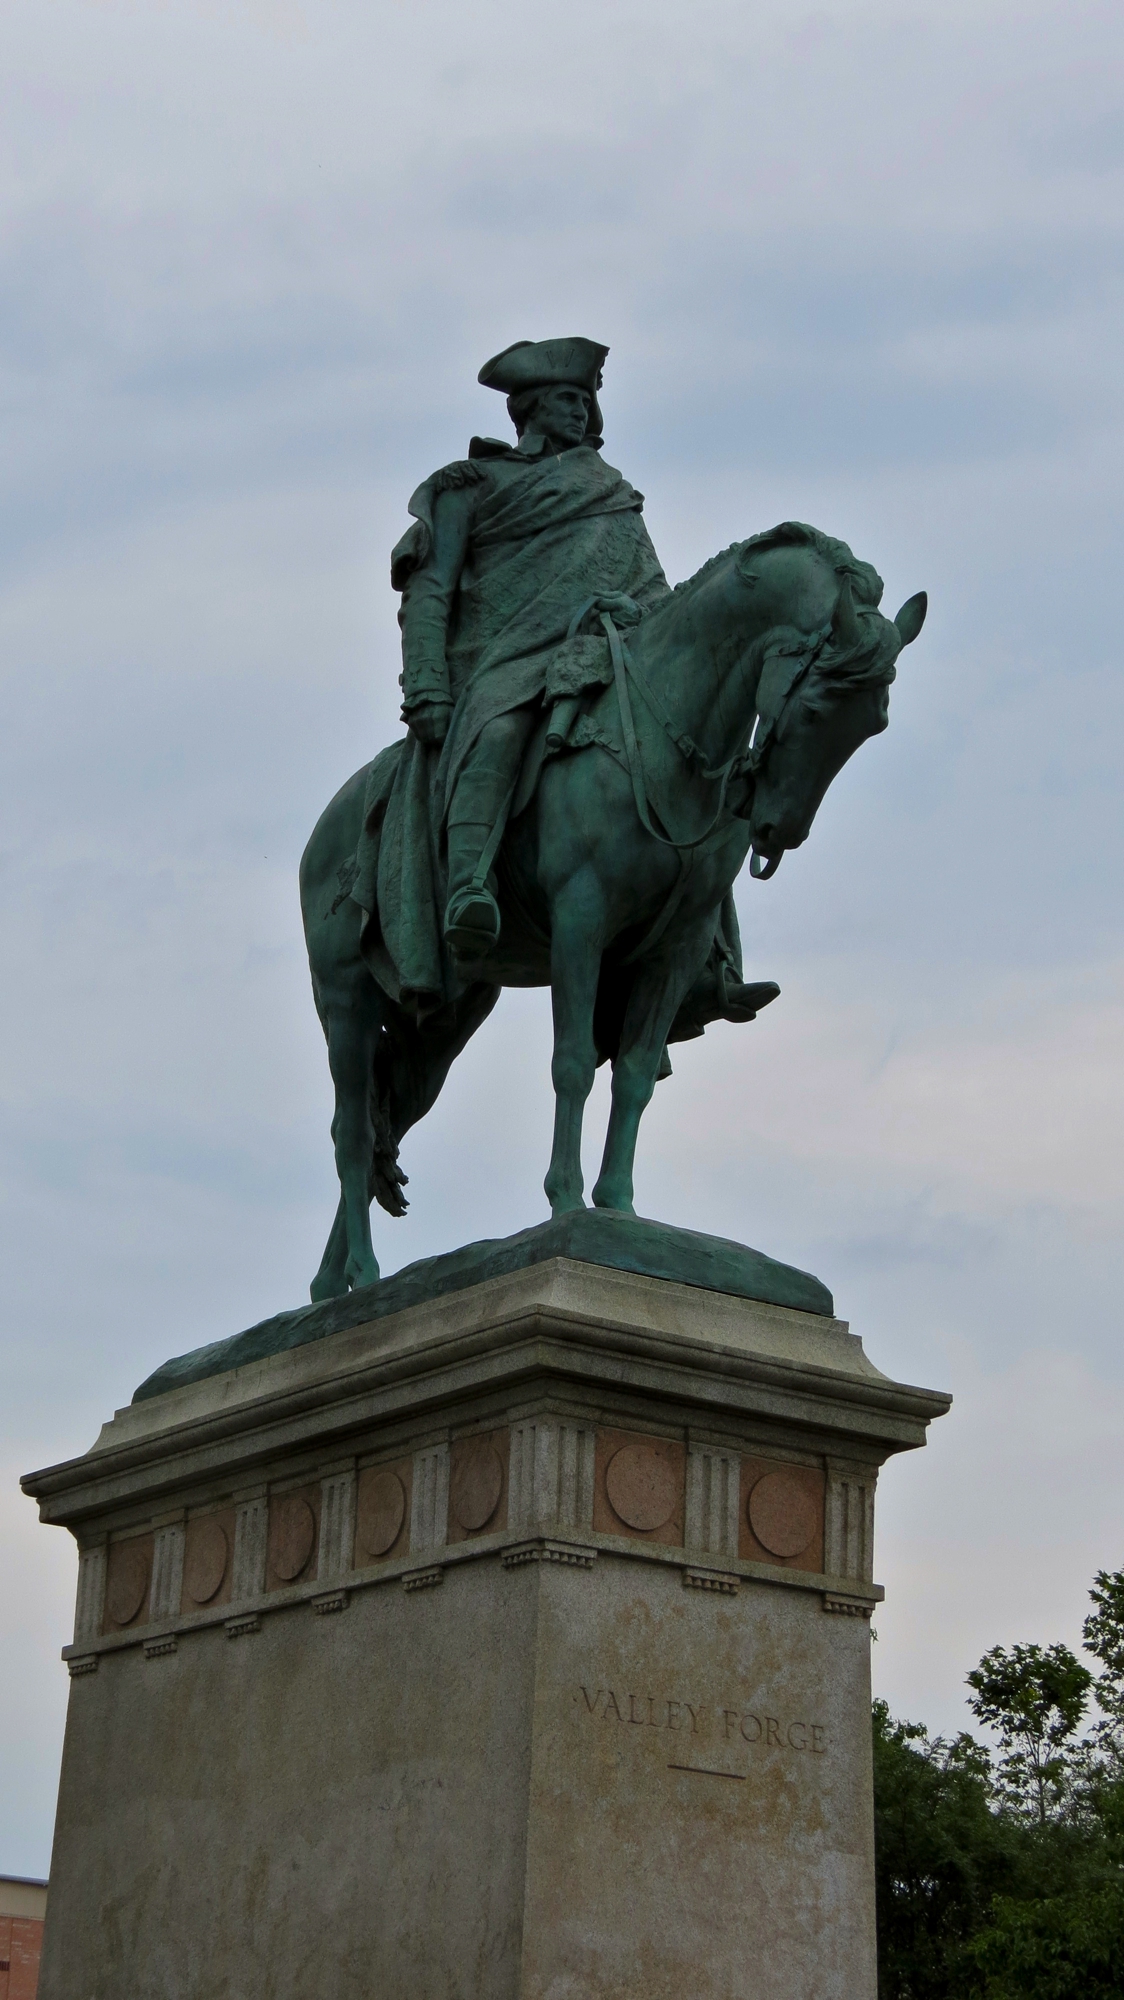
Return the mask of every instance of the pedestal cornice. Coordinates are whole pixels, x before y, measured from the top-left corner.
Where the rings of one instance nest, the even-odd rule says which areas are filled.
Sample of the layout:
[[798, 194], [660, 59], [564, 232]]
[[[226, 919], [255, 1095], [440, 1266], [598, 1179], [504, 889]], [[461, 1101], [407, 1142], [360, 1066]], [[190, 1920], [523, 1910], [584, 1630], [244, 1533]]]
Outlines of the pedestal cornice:
[[337, 1453], [371, 1428], [439, 1426], [470, 1405], [481, 1414], [522, 1395], [597, 1406], [610, 1419], [656, 1420], [663, 1404], [671, 1421], [721, 1431], [762, 1422], [771, 1432], [877, 1466], [893, 1453], [922, 1445], [927, 1424], [950, 1407], [948, 1395], [895, 1382], [878, 1372], [843, 1322], [559, 1258], [117, 1411], [87, 1454], [24, 1476], [23, 1489], [39, 1501], [42, 1519], [77, 1530], [96, 1514], [217, 1480], [244, 1480], [282, 1458]]

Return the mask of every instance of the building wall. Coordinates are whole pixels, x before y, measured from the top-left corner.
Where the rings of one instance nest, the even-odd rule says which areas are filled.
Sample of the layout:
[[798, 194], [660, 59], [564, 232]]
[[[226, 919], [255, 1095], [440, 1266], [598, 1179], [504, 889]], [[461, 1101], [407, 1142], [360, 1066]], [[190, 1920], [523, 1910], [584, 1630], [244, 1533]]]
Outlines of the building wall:
[[0, 2000], [36, 2000], [47, 1890], [47, 1885], [42, 1882], [0, 1877]]

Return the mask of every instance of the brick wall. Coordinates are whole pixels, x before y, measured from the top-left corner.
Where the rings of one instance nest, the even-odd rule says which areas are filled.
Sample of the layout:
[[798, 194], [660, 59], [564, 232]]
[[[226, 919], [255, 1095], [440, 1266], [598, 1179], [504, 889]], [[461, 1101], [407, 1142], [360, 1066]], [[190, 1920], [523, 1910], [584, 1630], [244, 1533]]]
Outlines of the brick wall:
[[43, 1920], [31, 1917], [16, 1917], [0, 1915], [0, 2000], [36, 2000], [43, 1929]]

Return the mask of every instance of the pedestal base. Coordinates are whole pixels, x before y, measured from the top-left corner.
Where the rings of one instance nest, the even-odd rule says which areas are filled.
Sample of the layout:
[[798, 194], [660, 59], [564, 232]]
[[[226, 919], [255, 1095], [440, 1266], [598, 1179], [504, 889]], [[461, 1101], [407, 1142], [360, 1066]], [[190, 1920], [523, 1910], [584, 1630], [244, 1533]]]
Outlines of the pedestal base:
[[39, 2000], [370, 2000], [684, 2000], [875, 2000], [868, 1654], [874, 1476], [888, 1453], [917, 1444], [948, 1399], [888, 1382], [837, 1320], [557, 1259], [120, 1411], [87, 1457], [28, 1479], [46, 1518], [72, 1526], [82, 1546], [78, 1627]]

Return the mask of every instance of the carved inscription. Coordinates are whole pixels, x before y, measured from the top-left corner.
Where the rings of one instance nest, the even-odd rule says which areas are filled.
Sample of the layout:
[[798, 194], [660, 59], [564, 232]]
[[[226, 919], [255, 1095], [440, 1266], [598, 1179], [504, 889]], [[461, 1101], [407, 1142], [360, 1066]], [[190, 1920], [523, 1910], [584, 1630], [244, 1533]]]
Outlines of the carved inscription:
[[827, 1734], [825, 1726], [800, 1720], [786, 1722], [779, 1718], [750, 1711], [723, 1709], [721, 1713], [724, 1740], [728, 1742], [737, 1737], [752, 1745], [763, 1743], [766, 1748], [823, 1754], [827, 1748]]
[[728, 1754], [742, 1745], [765, 1752], [819, 1756], [829, 1749], [827, 1727], [804, 1718], [772, 1714], [764, 1706], [749, 1708], [708, 1704], [692, 1700], [581, 1684], [572, 1697], [580, 1715], [598, 1723], [680, 1735], [685, 1740], [678, 1756], [689, 1756], [690, 1762], [672, 1762], [668, 1768], [697, 1770], [706, 1775], [737, 1776], [735, 1772], [712, 1769], [694, 1761], [714, 1749]]
[[637, 1726], [677, 1731], [683, 1729], [693, 1734], [698, 1733], [703, 1710], [687, 1701], [624, 1693], [602, 1688], [591, 1690], [582, 1685], [575, 1699], [583, 1702], [586, 1713], [602, 1721], [612, 1721]]

